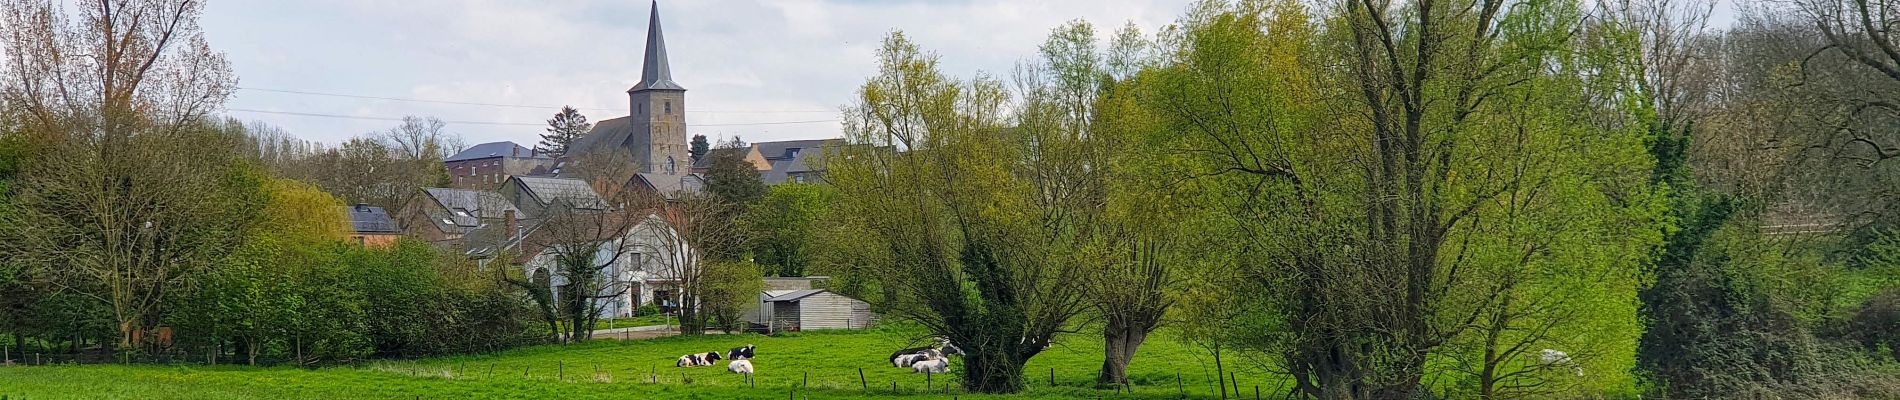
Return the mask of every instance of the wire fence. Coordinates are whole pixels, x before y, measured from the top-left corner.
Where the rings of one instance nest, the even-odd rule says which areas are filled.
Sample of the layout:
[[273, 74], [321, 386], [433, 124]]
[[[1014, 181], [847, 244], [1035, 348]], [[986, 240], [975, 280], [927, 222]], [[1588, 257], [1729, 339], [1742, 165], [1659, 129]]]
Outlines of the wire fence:
[[[957, 396], [965, 394], [960, 373], [892, 373], [885, 368], [823, 369], [818, 368], [790, 369], [769, 373], [729, 373], [718, 367], [720, 373], [708, 374], [705, 367], [696, 368], [605, 366], [599, 363], [559, 360], [529, 364], [521, 361], [443, 363], [399, 360], [381, 360], [358, 365], [359, 369], [409, 376], [413, 378], [476, 382], [501, 380], [544, 381], [579, 384], [617, 384], [680, 385], [780, 390], [795, 400], [812, 392], [858, 392], [879, 395], [918, 395]], [[1085, 397], [1114, 398], [1133, 395], [1144, 398], [1273, 399], [1287, 397], [1282, 377], [1249, 377], [1234, 371], [1211, 381], [1204, 376], [1190, 382], [1183, 369], [1173, 368], [1172, 376], [1144, 375], [1125, 386], [1099, 387], [1091, 374], [1086, 380], [1060, 376], [1055, 368], [1024, 372], [1025, 386], [1076, 390]], [[114, 364], [127, 365], [250, 365], [249, 358], [234, 358], [232, 354], [214, 350], [188, 351], [183, 349], [148, 355], [117, 354], [94, 352], [71, 353], [13, 352], [0, 360], [0, 366], [17, 367]], [[297, 364], [295, 359], [259, 359], [257, 365]]]

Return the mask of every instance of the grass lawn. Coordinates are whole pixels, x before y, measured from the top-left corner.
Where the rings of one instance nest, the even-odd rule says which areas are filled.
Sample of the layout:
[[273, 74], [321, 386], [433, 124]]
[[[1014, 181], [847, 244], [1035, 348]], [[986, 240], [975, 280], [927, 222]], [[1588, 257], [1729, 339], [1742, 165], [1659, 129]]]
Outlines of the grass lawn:
[[649, 315], [640, 317], [628, 318], [619, 318], [610, 320], [604, 319], [600, 320], [597, 324], [596, 329], [607, 329], [633, 327], [659, 325], [678, 325], [678, 321], [676, 318], [663, 315]]
[[[316, 369], [182, 366], [119, 366], [115, 365], [0, 367], [0, 395], [10, 399], [121, 398], [154, 399], [284, 399], [545, 398], [786, 399], [795, 391], [799, 399], [870, 398], [896, 395], [914, 398], [1000, 398], [957, 394], [927, 393], [925, 376], [891, 367], [885, 357], [895, 349], [908, 347], [908, 337], [916, 333], [876, 330], [851, 332], [812, 332], [776, 337], [745, 335], [664, 338], [640, 341], [601, 340], [573, 346], [539, 346], [494, 354], [405, 361], [382, 361], [359, 366]], [[1092, 382], [1102, 360], [1100, 339], [1075, 334], [1032, 360], [1025, 373], [1030, 390], [1014, 398], [1080, 399], [1085, 398], [1175, 398], [1177, 373], [1189, 397], [1218, 398], [1211, 360], [1163, 333], [1151, 338], [1131, 365], [1132, 395], [1092, 389]], [[726, 373], [724, 361], [715, 367], [675, 368], [672, 363], [680, 354], [720, 350], [750, 343], [759, 345], [753, 389], [742, 376]], [[1252, 398], [1253, 385], [1259, 385], [1263, 398], [1272, 398], [1284, 379], [1245, 361], [1228, 360], [1230, 369], [1236, 370], [1245, 398]], [[939, 391], [962, 365], [953, 357], [952, 373], [931, 378]], [[860, 387], [859, 367], [870, 390]]]

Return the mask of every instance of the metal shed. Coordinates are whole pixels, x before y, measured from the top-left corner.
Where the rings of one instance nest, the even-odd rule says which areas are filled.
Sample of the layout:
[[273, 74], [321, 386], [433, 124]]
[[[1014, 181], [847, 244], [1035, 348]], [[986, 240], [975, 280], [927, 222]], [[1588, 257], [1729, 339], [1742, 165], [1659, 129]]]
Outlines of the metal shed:
[[874, 319], [868, 303], [822, 289], [795, 290], [763, 300], [765, 305], [771, 309], [771, 322], [768, 329], [774, 332], [828, 329], [866, 329]]

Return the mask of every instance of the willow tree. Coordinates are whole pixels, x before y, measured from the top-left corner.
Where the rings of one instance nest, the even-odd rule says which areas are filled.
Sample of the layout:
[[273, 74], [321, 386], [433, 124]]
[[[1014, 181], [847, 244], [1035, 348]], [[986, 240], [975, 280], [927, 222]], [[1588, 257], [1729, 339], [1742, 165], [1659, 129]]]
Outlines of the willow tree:
[[[1486, 365], [1511, 371], [1536, 367], [1523, 348], [1593, 353], [1585, 366], [1594, 374], [1628, 369], [1633, 352], [1636, 318], [1631, 298], [1640, 280], [1636, 262], [1653, 233], [1611, 228], [1651, 223], [1642, 129], [1596, 127], [1586, 116], [1618, 110], [1589, 102], [1589, 88], [1575, 77], [1596, 68], [1580, 55], [1582, 14], [1577, 1], [1527, 2], [1497, 0], [1399, 3], [1346, 0], [1317, 9], [1331, 14], [1316, 20], [1300, 2], [1203, 3], [1189, 14], [1178, 33], [1162, 37], [1169, 50], [1143, 82], [1144, 100], [1164, 121], [1155, 135], [1191, 157], [1178, 174], [1227, 195], [1213, 203], [1241, 226], [1241, 264], [1267, 301], [1271, 334], [1241, 344], [1277, 355], [1295, 379], [1295, 392], [1316, 398], [1401, 399], [1455, 391], [1430, 382], [1469, 382], [1462, 366], [1482, 376]], [[1542, 329], [1559, 335], [1519, 335], [1524, 329]]]
[[1058, 171], [1035, 169], [1038, 148], [1026, 129], [1010, 129], [1005, 105], [1009, 98], [1001, 83], [985, 77], [959, 82], [938, 71], [936, 56], [924, 52], [899, 32], [887, 37], [879, 54], [880, 71], [862, 87], [857, 103], [847, 109], [846, 144], [827, 155], [828, 177], [841, 194], [838, 206], [845, 213], [861, 216], [860, 225], [881, 247], [873, 248], [887, 263], [869, 268], [889, 298], [890, 313], [919, 323], [957, 343], [965, 352], [963, 386], [973, 392], [1008, 393], [1024, 389], [1023, 366], [1030, 358], [1042, 352], [1085, 306], [1075, 284], [1087, 270], [1076, 259], [1092, 233], [1084, 222], [1092, 213], [1084, 191], [1063, 190], [1055, 185], [1079, 184], [1075, 178], [1036, 174]]

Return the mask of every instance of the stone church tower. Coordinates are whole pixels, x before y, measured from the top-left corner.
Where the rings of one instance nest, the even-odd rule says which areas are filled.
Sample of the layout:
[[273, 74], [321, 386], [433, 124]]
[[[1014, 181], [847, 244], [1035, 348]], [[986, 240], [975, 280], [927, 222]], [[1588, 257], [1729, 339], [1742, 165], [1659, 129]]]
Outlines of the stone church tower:
[[641, 81], [629, 90], [630, 104], [629, 120], [631, 128], [625, 142], [640, 172], [679, 175], [689, 173], [691, 164], [685, 118], [685, 89], [672, 79], [656, 2], [652, 6]]

